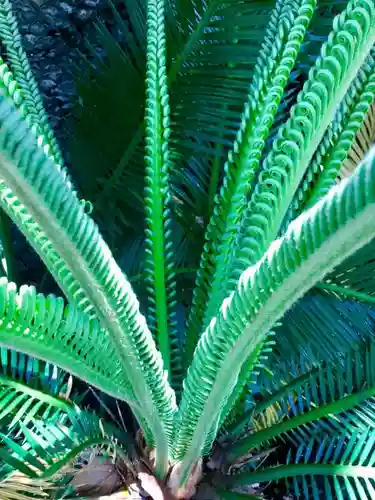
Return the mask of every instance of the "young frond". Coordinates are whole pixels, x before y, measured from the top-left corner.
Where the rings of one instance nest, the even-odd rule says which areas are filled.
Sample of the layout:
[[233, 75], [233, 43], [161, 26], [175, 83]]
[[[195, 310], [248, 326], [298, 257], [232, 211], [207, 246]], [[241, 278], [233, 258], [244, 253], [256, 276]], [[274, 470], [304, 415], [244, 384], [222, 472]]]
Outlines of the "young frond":
[[171, 241], [171, 216], [170, 209], [171, 199], [169, 191], [168, 172], [171, 163], [168, 143], [170, 132], [170, 116], [166, 66], [165, 9], [163, 0], [148, 0], [148, 31], [145, 122], [146, 134], [146, 183], [145, 198], [146, 220], [146, 267], [149, 295], [149, 306], [148, 321], [163, 358], [164, 366], [168, 373], [173, 387], [177, 390], [181, 390], [181, 382], [180, 350], [178, 341], [175, 314], [176, 296], [172, 245]]
[[[327, 129], [313, 157], [284, 221], [284, 227], [305, 209], [311, 206], [328, 192], [335, 183], [350, 153], [354, 139], [364, 123], [375, 96], [375, 63], [374, 58], [375, 50], [373, 49], [355, 78], [341, 103], [331, 123]], [[363, 158], [363, 155], [358, 159], [357, 166]], [[370, 142], [366, 151], [372, 146]]]
[[356, 135], [355, 140], [350, 149], [346, 159], [343, 162], [338, 175], [339, 179], [342, 179], [352, 174], [352, 173], [370, 149], [375, 140], [375, 97], [372, 95], [373, 99], [363, 122]]

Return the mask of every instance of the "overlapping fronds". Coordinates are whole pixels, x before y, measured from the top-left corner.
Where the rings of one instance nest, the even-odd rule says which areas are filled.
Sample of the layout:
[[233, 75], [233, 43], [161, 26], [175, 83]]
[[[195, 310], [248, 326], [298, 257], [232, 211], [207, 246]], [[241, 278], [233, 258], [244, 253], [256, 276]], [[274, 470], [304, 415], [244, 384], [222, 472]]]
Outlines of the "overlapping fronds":
[[62, 410], [69, 410], [71, 405], [63, 399], [31, 388], [26, 385], [1, 376], [0, 383], [0, 425], [5, 429], [5, 425], [9, 431], [14, 427], [20, 424], [27, 425], [31, 419], [33, 419], [38, 412], [43, 420], [53, 409], [58, 413]]
[[[282, 420], [236, 442], [233, 446], [229, 448], [227, 458], [229, 462], [245, 454], [268, 441], [283, 436], [286, 432], [293, 442], [307, 442], [311, 436], [318, 436], [322, 433], [335, 435], [350, 427], [353, 422], [360, 422], [362, 410], [356, 407], [366, 400], [375, 397], [375, 348], [372, 341], [365, 351], [350, 351], [344, 359], [340, 359], [335, 363], [329, 363], [319, 369], [315, 368], [294, 380], [254, 408], [253, 413], [253, 419], [267, 411], [268, 407], [277, 403], [279, 407], [279, 416]], [[367, 419], [362, 422], [362, 426], [367, 425]]]
[[[317, 149], [291, 205], [289, 212], [284, 221], [285, 226], [306, 208], [311, 206], [329, 191], [340, 176], [340, 171], [345, 165], [352, 150], [355, 146], [357, 135], [368, 120], [366, 119], [375, 96], [375, 64], [374, 57], [375, 51], [373, 50], [358, 73], [347, 93], [344, 97], [335, 116], [324, 135]], [[366, 153], [371, 147], [371, 142], [367, 141]], [[357, 166], [363, 158], [364, 153], [358, 159]]]
[[171, 238], [171, 225], [169, 181], [168, 171], [171, 163], [168, 143], [170, 132], [170, 114], [166, 67], [165, 9], [163, 0], [148, 0], [148, 29], [146, 91], [146, 112], [145, 116], [146, 138], [146, 183], [145, 198], [146, 220], [146, 267], [149, 295], [148, 323], [163, 357], [164, 366], [168, 373], [173, 387], [181, 389], [180, 372], [181, 374], [180, 351], [177, 339], [175, 312], [176, 300], [176, 286], [173, 269], [173, 256]]
[[375, 166], [375, 158], [372, 154], [355, 174], [305, 214], [291, 224], [284, 237], [274, 242], [261, 260], [243, 273], [235, 291], [224, 301], [218, 316], [213, 319], [201, 338], [195, 353], [194, 359], [185, 381], [184, 392], [179, 412], [180, 418], [178, 426], [179, 430], [174, 449], [175, 458], [183, 459], [181, 476], [183, 481], [205, 446], [213, 428], [217, 428], [222, 408], [218, 408], [217, 394], [221, 393], [220, 400], [225, 403], [236, 382], [241, 367], [274, 324], [290, 307], [300, 297], [318, 280], [348, 255], [364, 244], [374, 236], [371, 229], [370, 212], [374, 209], [375, 194], [372, 179]]
[[[109, 232], [112, 236], [121, 220], [117, 213], [121, 213], [123, 225], [131, 226], [134, 222], [133, 213], [138, 214], [142, 213], [142, 192], [144, 188], [144, 161], [142, 147], [140, 149], [138, 170], [127, 177], [126, 196], [119, 195], [117, 179], [105, 186], [108, 174], [121, 159], [125, 145], [130, 143], [144, 115], [144, 80], [146, 45], [146, 18], [145, 5], [137, 1], [129, 0], [127, 9], [128, 15], [126, 20], [122, 18], [111, 1], [108, 2], [112, 7], [116, 23], [116, 28], [125, 41], [120, 45], [114, 36], [103, 23], [96, 23], [94, 32], [97, 41], [100, 45], [101, 52], [86, 39], [87, 55], [81, 55], [79, 67], [75, 70], [78, 99], [73, 109], [73, 119], [68, 122], [66, 129], [71, 132], [67, 137], [74, 176], [79, 183], [83, 196], [95, 201], [95, 208], [99, 216], [105, 219], [105, 224], [110, 225]], [[108, 204], [112, 205], [114, 195], [116, 199], [116, 209], [108, 216]], [[102, 123], [108, 124], [103, 130]]]
[[267, 393], [280, 389], [280, 384], [291, 382], [291, 379], [325, 362], [334, 362], [346, 356], [349, 351], [361, 348], [364, 342], [370, 341], [373, 337], [375, 325], [374, 320], [374, 315], [371, 305], [361, 304], [357, 302], [340, 300], [336, 297], [316, 295], [313, 290], [297, 302], [285, 316], [280, 324], [275, 327], [274, 344], [267, 354], [267, 359], [259, 360], [255, 374], [259, 373], [254, 386], [251, 382], [254, 378], [254, 373], [250, 369], [244, 377], [246, 384], [239, 379], [228, 403], [240, 387], [246, 387], [238, 399], [234, 418], [225, 429], [225, 436], [236, 435], [243, 430], [244, 426], [249, 424], [253, 411], [255, 400], [261, 393], [265, 399]]
[[341, 179], [351, 175], [354, 170], [368, 152], [375, 141], [375, 97], [372, 101], [365, 119], [360, 129], [357, 133], [353, 144], [349, 151], [347, 158], [343, 162], [340, 169], [338, 177]]
[[[302, 381], [309, 378], [312, 373], [321, 366], [321, 363], [314, 360], [307, 346], [304, 353], [300, 351], [300, 356], [282, 357], [276, 360], [271, 356], [266, 364], [266, 368], [261, 371], [257, 380], [256, 395], [250, 390], [246, 401], [247, 411], [243, 405], [241, 413], [225, 429], [227, 438], [231, 440], [235, 440], [237, 436], [242, 435], [250, 430], [252, 425], [252, 419], [255, 414], [259, 414], [258, 422], [263, 422], [262, 412], [267, 408], [280, 407], [278, 402], [280, 394], [284, 394], [289, 390]], [[279, 419], [279, 413], [275, 416]]]
[[[363, 62], [367, 58], [375, 39], [374, 16], [373, 5], [366, 1], [364, 5], [367, 11], [362, 11], [362, 7], [352, 4], [338, 17], [331, 36], [322, 49], [320, 58], [316, 61], [297, 103], [292, 110], [290, 119], [281, 127], [269, 153], [266, 158], [242, 220], [240, 231], [234, 227], [234, 234], [238, 233], [236, 242], [230, 241], [222, 262], [225, 275], [230, 276], [232, 271], [232, 284], [236, 280], [240, 272], [248, 265], [254, 264], [262, 255], [279, 231], [300, 180], [304, 173], [324, 132], [324, 122], [328, 126], [334, 116], [337, 105], [345, 95]], [[368, 12], [367, 16], [359, 17], [357, 21], [363, 21], [365, 28], [363, 32], [360, 23], [356, 21], [356, 28], [362, 35], [366, 32], [367, 36], [356, 39], [357, 45], [353, 43], [348, 44], [347, 51], [341, 43], [341, 36], [345, 41], [352, 28], [352, 19], [357, 19], [357, 12]], [[217, 282], [214, 290], [221, 300], [221, 290], [229, 292], [231, 288], [226, 289], [226, 281], [221, 274], [220, 287]], [[247, 379], [245, 374], [238, 380], [236, 391], [239, 395]], [[364, 110], [361, 115], [363, 120], [371, 100], [366, 93]], [[349, 148], [355, 137], [355, 130], [345, 144]], [[205, 318], [204, 326], [215, 313], [215, 307]], [[372, 74], [373, 66], [367, 60], [367, 74]], [[330, 74], [331, 80], [326, 79], [327, 70]], [[345, 61], [346, 71], [341, 67]], [[229, 252], [233, 260], [227, 258]], [[356, 121], [357, 131], [360, 126]], [[197, 290], [204, 289], [202, 285]], [[332, 84], [336, 78], [336, 85]], [[337, 162], [335, 162], [337, 176]]]
[[193, 301], [188, 323], [186, 337], [186, 365], [189, 365], [200, 334], [214, 315], [228, 291], [227, 282], [230, 269], [230, 257], [241, 217], [247, 201], [247, 193], [256, 174], [268, 134], [298, 54], [315, 7], [315, 0], [300, 1], [279, 1], [272, 13], [260, 54], [254, 69], [254, 74], [238, 133], [226, 164], [223, 184], [215, 200], [214, 211], [207, 228], [205, 245], [197, 278]]
[[342, 355], [349, 350], [360, 347], [361, 343], [371, 340], [374, 330], [374, 314], [371, 305], [362, 304], [355, 301], [343, 300], [323, 294], [317, 296], [312, 290], [310, 294], [299, 301], [286, 315], [282, 323], [276, 330], [276, 343], [274, 351], [270, 358], [270, 365], [274, 364], [276, 359], [283, 359], [295, 356], [299, 353], [305, 353], [305, 358], [311, 361], [319, 361], [323, 360], [334, 361], [338, 355]]
[[[207, 131], [216, 125], [218, 130], [212, 138], [216, 141], [216, 134], [226, 143], [225, 149], [218, 147], [216, 151], [222, 150], [222, 159], [234, 138], [248, 90], [250, 72], [255, 63], [258, 50], [274, 1], [239, 3], [240, 17], [236, 13], [232, 2], [223, 3], [212, 0], [208, 2], [195, 2], [193, 10], [186, 2], [170, 2], [166, 3], [167, 37], [169, 65], [168, 78], [170, 84], [172, 119], [171, 151], [185, 168], [171, 172], [172, 192], [180, 182], [186, 185], [188, 177], [189, 163], [198, 160], [204, 172], [210, 177], [210, 166], [214, 151]], [[134, 70], [135, 53], [139, 58], [145, 43], [145, 6], [136, 1], [126, 2], [127, 8], [122, 23], [118, 15], [118, 31], [123, 32], [122, 52], [130, 57], [122, 57], [124, 73], [111, 77], [111, 71], [115, 72], [115, 64], [105, 70], [109, 87], [115, 81], [121, 81], [123, 93], [115, 92], [105, 115], [111, 121], [110, 130], [103, 131], [100, 120], [94, 117], [88, 125], [79, 126], [77, 131], [88, 154], [76, 158], [88, 167], [82, 170], [100, 169], [96, 190], [93, 185], [89, 198], [100, 201], [98, 211], [105, 217], [109, 203], [116, 206], [116, 228], [122, 231], [129, 213], [142, 211], [141, 199], [144, 178], [143, 129], [141, 112], [143, 108], [143, 85], [138, 64]], [[95, 98], [95, 88], [91, 86], [91, 99], [86, 100], [82, 113], [88, 113], [89, 108], [98, 107], [99, 111], [104, 107], [99, 93]], [[196, 207], [194, 217], [204, 216], [204, 210], [199, 210], [200, 201], [206, 206], [205, 188]], [[230, 100], [225, 121], [220, 109], [222, 98]], [[231, 56], [227, 57], [225, 63], [220, 55], [221, 49], [230, 51], [236, 62], [228, 62]], [[123, 107], [132, 118], [128, 121], [123, 114], [119, 115], [118, 108], [123, 99]], [[98, 160], [113, 141], [115, 146], [103, 161]], [[134, 123], [133, 118], [138, 120], [138, 131], [130, 127], [122, 132], [127, 123]], [[115, 149], [121, 157], [109, 166], [108, 158], [112, 158]], [[89, 135], [90, 131], [98, 138], [93, 145]], [[192, 212], [186, 207], [184, 214], [188, 219]], [[214, 54], [203, 54], [200, 49], [207, 52], [213, 50]], [[113, 224], [112, 217], [105, 222]], [[130, 93], [132, 99], [124, 99]], [[92, 178], [86, 181], [92, 185]], [[211, 64], [206, 64], [208, 56]], [[94, 121], [98, 125], [94, 131]], [[115, 122], [120, 125], [116, 130]], [[223, 127], [224, 121], [229, 127]], [[204, 140], [199, 135], [207, 136]]]
[[327, 128], [334, 117], [337, 108], [372, 49], [375, 39], [375, 7], [370, 0], [350, 1], [345, 11], [334, 19], [334, 28], [327, 41], [322, 47], [320, 56], [311, 70], [308, 79], [299, 95], [297, 104], [292, 108], [289, 120], [279, 129], [277, 137], [273, 142], [272, 148], [264, 162], [258, 181], [254, 187], [242, 224], [242, 232], [236, 246], [237, 254], [233, 270], [233, 277], [237, 278], [247, 265], [253, 264], [258, 260], [279, 232], [281, 225], [300, 182]]
[[[241, 485], [293, 476], [292, 490], [307, 498], [366, 498], [375, 492], [373, 465], [375, 444], [375, 353], [374, 334], [375, 148], [367, 155], [374, 138], [375, 58], [375, 6], [373, 0], [268, 0], [147, 0], [107, 0], [115, 23], [96, 22], [94, 44], [87, 42], [83, 56], [85, 77], [77, 86], [83, 97], [79, 105], [72, 171], [94, 215], [109, 237], [107, 244], [67, 176], [22, 45], [10, 0], [0, 0], [0, 36], [6, 49], [0, 68], [0, 205], [21, 230], [46, 265], [68, 300], [38, 294], [32, 286], [17, 287], [8, 279], [13, 273], [7, 226], [0, 226], [8, 275], [0, 280], [0, 457], [7, 473], [16, 469], [36, 479], [50, 478], [69, 465], [87, 447], [107, 445], [122, 456], [119, 441], [126, 446], [128, 439], [68, 399], [71, 383], [60, 377], [57, 366], [112, 396], [128, 403], [140, 426], [137, 443], [143, 463], [178, 498], [188, 498], [205, 465], [228, 472], [216, 494], [224, 498], [241, 498]], [[292, 450], [286, 465], [265, 469], [263, 463], [272, 463], [272, 451], [284, 441]], [[114, 420], [111, 405], [96, 396]], [[218, 439], [208, 465], [203, 459]], [[142, 307], [149, 298], [148, 325]], [[186, 309], [194, 299], [185, 331]]]
[[63, 394], [71, 395], [73, 380], [71, 376], [57, 368], [56, 366], [31, 357], [22, 352], [19, 352], [1, 347], [0, 350], [0, 356], [1, 376], [11, 378], [19, 382], [29, 384], [32, 388], [46, 390], [54, 395]]
[[51, 478], [64, 467], [72, 463], [76, 456], [85, 449], [97, 445], [106, 445], [113, 448], [121, 447], [126, 448], [129, 443], [127, 435], [100, 420], [95, 414], [72, 408], [65, 416], [65, 419], [48, 419], [42, 420], [36, 419], [32, 420], [26, 425], [21, 425], [22, 438], [14, 439], [0, 432], [0, 439], [2, 446], [0, 450], [0, 456], [3, 462], [32, 478]]
[[[116, 359], [115, 349], [97, 321], [88, 319], [73, 306], [65, 307], [63, 299], [50, 296], [46, 297], [37, 293], [34, 287], [24, 286], [18, 291], [14, 284], [8, 282], [6, 278], [0, 278], [1, 317], [0, 334], [0, 345], [13, 348], [37, 358], [43, 359], [62, 367], [67, 371], [76, 375], [91, 384], [121, 399], [132, 398], [132, 393], [123, 375], [119, 360]], [[9, 355], [6, 350], [2, 350], [2, 364], [5, 369], [17, 354], [10, 354], [11, 359], [7, 360]], [[27, 366], [23, 366], [26, 360], [22, 357], [17, 364], [17, 372], [24, 370], [34, 372]], [[11, 368], [9, 375], [16, 375]]]
[[354, 500], [369, 500], [375, 497], [375, 471], [374, 467], [375, 457], [375, 433], [373, 429], [348, 431], [342, 435], [328, 437], [322, 440], [312, 439], [307, 443], [298, 448], [296, 452], [289, 452], [287, 459], [287, 464], [269, 468], [225, 478], [221, 481], [227, 488], [262, 482], [286, 479], [290, 490], [298, 497], [309, 498], [316, 500], [323, 498], [332, 499], [350, 498]]
[[[13, 192], [2, 182], [2, 200], [6, 200], [9, 215], [14, 218], [25, 207], [26, 215], [19, 226], [24, 233], [28, 233], [28, 211], [44, 231], [54, 251], [64, 263], [60, 271], [67, 269], [69, 274], [60, 277], [61, 285], [81, 308], [95, 310], [115, 346], [119, 362], [137, 400], [142, 401], [144, 418], [152, 430], [147, 433], [149, 440], [155, 439], [159, 446], [162, 463], [158, 462], [158, 474], [166, 468], [167, 436], [170, 432], [175, 402], [174, 397], [164, 376], [161, 356], [156, 348], [143, 316], [139, 313], [139, 305], [130, 284], [119, 268], [94, 223], [65, 184], [64, 179], [51, 162], [37, 146], [25, 123], [21, 121], [18, 114], [9, 103], [3, 100], [0, 111], [1, 131], [0, 138], [2, 157], [0, 164], [1, 176]], [[75, 277], [73, 283], [69, 276]]]

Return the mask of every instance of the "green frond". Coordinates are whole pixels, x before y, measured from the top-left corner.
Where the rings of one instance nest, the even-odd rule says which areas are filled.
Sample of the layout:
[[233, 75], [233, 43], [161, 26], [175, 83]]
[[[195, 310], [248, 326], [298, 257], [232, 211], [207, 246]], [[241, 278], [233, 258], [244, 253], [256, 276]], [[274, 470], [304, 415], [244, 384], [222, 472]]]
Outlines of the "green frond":
[[297, 1], [285, 1], [281, 0], [276, 3], [255, 68], [240, 126], [232, 149], [226, 162], [223, 184], [215, 200], [214, 212], [206, 230], [206, 241], [196, 282], [196, 286], [186, 334], [186, 368], [190, 364], [199, 336], [215, 313], [228, 292], [228, 280], [230, 273], [230, 259], [240, 220], [247, 201], [247, 195], [258, 168], [265, 143], [305, 35], [308, 26], [314, 11], [315, 0]]
[[348, 154], [341, 167], [338, 177], [340, 180], [352, 174], [352, 173], [368, 152], [375, 140], [375, 97], [374, 97], [361, 128], [357, 132], [354, 142]]
[[170, 161], [168, 142], [170, 131], [170, 114], [166, 67], [165, 15], [164, 0], [148, 0], [148, 29], [145, 126], [146, 130], [146, 180], [145, 199], [146, 221], [146, 267], [149, 297], [148, 323], [154, 336], [173, 387], [177, 390], [181, 390], [181, 374], [180, 351], [177, 336], [175, 313], [176, 299], [176, 286], [173, 270], [173, 253], [171, 239], [171, 226], [169, 180], [168, 172]]
[[[139, 311], [139, 304], [127, 279], [122, 273], [101, 236], [96, 225], [65, 184], [64, 179], [51, 162], [35, 144], [34, 140], [26, 125], [10, 104], [3, 100], [0, 105], [0, 148], [3, 156], [0, 162], [2, 200], [6, 199], [8, 212], [14, 219], [16, 213], [25, 209], [26, 215], [19, 227], [25, 234], [28, 230], [27, 210], [43, 230], [62, 265], [59, 271], [68, 270], [66, 276], [59, 276], [62, 287], [83, 310], [95, 310], [116, 349], [117, 357], [137, 401], [142, 401], [144, 418], [151, 430], [146, 437], [151, 443], [153, 438], [158, 446], [158, 475], [165, 473], [168, 442], [175, 405], [175, 397], [164, 375], [162, 362], [144, 318]], [[4, 184], [8, 183], [14, 194]], [[75, 277], [73, 283], [69, 276]]]
[[368, 0], [349, 1], [345, 11], [335, 18], [332, 31], [327, 41], [322, 47], [320, 56], [311, 70], [307, 81], [298, 97], [298, 102], [293, 106], [289, 120], [279, 129], [277, 137], [273, 142], [272, 147], [264, 162], [258, 181], [254, 187], [242, 223], [241, 235], [236, 245], [237, 254], [233, 272], [234, 281], [247, 266], [255, 263], [262, 255], [277, 235], [294, 195], [317, 148], [339, 105], [371, 50], [375, 40], [375, 9], [372, 1]]
[[368, 342], [374, 335], [374, 313], [371, 306], [354, 301], [340, 300], [325, 293], [315, 288], [299, 301], [294, 306], [285, 316], [280, 326], [275, 329], [276, 333], [275, 337], [276, 343], [273, 353], [270, 357], [271, 368], [280, 359], [287, 358], [291, 359], [300, 353], [305, 353], [305, 359], [311, 362], [335, 361], [338, 355], [342, 355], [349, 350], [359, 348], [363, 342]]
[[214, 318], [202, 336], [195, 352], [194, 359], [184, 383], [184, 391], [180, 406], [176, 425], [179, 431], [174, 444], [174, 457], [183, 461], [181, 465], [181, 479], [182, 485], [202, 450], [208, 445], [207, 440], [217, 428], [223, 407], [236, 383], [241, 367], [278, 319], [317, 281], [349, 255], [374, 236], [371, 226], [371, 212], [374, 208], [375, 194], [371, 179], [375, 168], [375, 157], [371, 154], [352, 177], [342, 183], [319, 203], [290, 225], [285, 235], [274, 242], [261, 260], [243, 273], [235, 291], [224, 301], [218, 316]]
[[[362, 63], [370, 51], [375, 39], [375, 12], [368, 2], [368, 16], [364, 21], [368, 30], [362, 47], [358, 37], [358, 45], [349, 45], [346, 52], [341, 44], [338, 52], [338, 41], [348, 34], [352, 16], [356, 17], [355, 9], [349, 5], [346, 11], [336, 18], [337, 22], [330, 38], [322, 49], [321, 58], [317, 60], [301, 93], [288, 121], [281, 127], [270, 151], [265, 160], [244, 215], [235, 242], [231, 241], [230, 248], [233, 260], [225, 262], [226, 273], [232, 274], [232, 285], [247, 265], [254, 264], [262, 255], [279, 231], [300, 180], [304, 173], [324, 132], [324, 122], [328, 126], [336, 110], [336, 106], [344, 96]], [[364, 117], [370, 101], [366, 94], [367, 107], [362, 105], [361, 110]], [[240, 393], [240, 388], [246, 378], [245, 373], [235, 389]], [[328, 70], [332, 79], [331, 83], [325, 76]], [[371, 60], [368, 64], [368, 73], [372, 71]], [[333, 79], [337, 78], [337, 86], [332, 85]], [[357, 131], [360, 126], [356, 114]], [[339, 69], [345, 60], [346, 72], [343, 67]], [[357, 24], [358, 31], [361, 25]], [[344, 52], [346, 58], [342, 59]], [[210, 314], [215, 314], [213, 309]]]
[[[307, 436], [314, 436], [320, 432], [319, 420], [326, 419], [324, 423], [324, 431], [333, 435], [343, 432], [347, 425], [344, 420], [355, 420], [356, 407], [366, 400], [375, 397], [375, 345], [371, 342], [363, 354], [359, 351], [349, 352], [346, 357], [333, 364], [329, 364], [319, 369], [314, 369], [308, 374], [300, 377], [261, 404], [254, 407], [252, 417], [256, 418], [260, 413], [267, 411], [267, 407], [278, 403], [281, 422], [271, 425], [240, 440], [228, 447], [226, 458], [228, 463], [241, 456], [245, 455], [251, 450], [270, 440], [281, 437], [286, 433], [291, 433], [292, 439], [298, 442], [302, 437], [305, 442]], [[353, 417], [348, 416], [353, 412]]]
[[374, 81], [375, 76], [374, 65], [374, 50], [372, 50], [344, 97], [334, 118], [325, 133], [312, 159], [299, 188], [296, 193], [288, 213], [284, 221], [284, 227], [305, 209], [309, 207], [328, 192], [329, 188], [335, 183], [341, 169], [344, 165], [357, 133], [362, 126], [374, 97]]
[[[37, 391], [41, 391], [51, 395], [57, 396], [63, 399], [72, 401], [79, 405], [85, 395], [77, 392], [75, 389], [74, 379], [72, 375], [60, 369], [55, 365], [14, 350], [0, 347], [0, 369], [1, 373], [0, 377], [4, 377], [4, 381], [11, 380], [17, 382]], [[68, 316], [69, 312], [66, 310], [64, 313]]]
[[[22, 94], [26, 110], [32, 124], [39, 129], [50, 149], [51, 154], [57, 164], [62, 166], [64, 164], [63, 157], [48, 120], [48, 117], [44, 109], [42, 99], [25, 51], [23, 49], [21, 37], [18, 27], [17, 20], [13, 11], [10, 0], [1, 0], [0, 5], [0, 34], [2, 43], [5, 45], [10, 63], [15, 76], [16, 81], [23, 93], [18, 94], [16, 99], [19, 100]], [[3, 70], [6, 69], [3, 62]], [[14, 97], [13, 88], [11, 92]]]
[[54, 476], [64, 467], [73, 461], [75, 457], [87, 448], [99, 445], [106, 445], [117, 451], [120, 455], [124, 455], [121, 449], [129, 445], [129, 440], [125, 434], [103, 422], [94, 414], [76, 409], [71, 409], [64, 420], [59, 419], [31, 420], [28, 426], [21, 424], [22, 438], [17, 440], [0, 433], [0, 441], [3, 446], [0, 449], [0, 457], [4, 463], [32, 478], [50, 478]]
[[37, 418], [40, 420], [53, 419], [59, 418], [62, 412], [68, 412], [73, 410], [73, 404], [60, 397], [46, 391], [37, 390], [27, 385], [4, 376], [0, 376], [0, 426], [10, 432], [14, 431], [24, 425], [28, 425], [32, 421]]
[[374, 466], [375, 458], [374, 452], [375, 434], [374, 429], [367, 429], [363, 431], [348, 432], [344, 435], [327, 438], [323, 440], [313, 440], [298, 448], [295, 453], [288, 453], [287, 464], [224, 478], [219, 482], [228, 488], [255, 483], [287, 479], [288, 490], [299, 498], [310, 498], [316, 500], [323, 498], [332, 499], [339, 499], [350, 498], [354, 500], [369, 500], [375, 497], [375, 470]]
[[[18, 292], [16, 286], [5, 278], [0, 278], [0, 345], [17, 350], [61, 367], [92, 385], [120, 399], [133, 398], [132, 392], [123, 376], [120, 363], [116, 358], [115, 349], [110, 340], [97, 321], [88, 319], [73, 306], [64, 307], [64, 301], [51, 295], [47, 297], [37, 293], [34, 287], [22, 286]], [[8, 363], [13, 363], [12, 358], [9, 362], [7, 353], [3, 349], [1, 358], [3, 370]], [[27, 360], [21, 360], [17, 370], [28, 369], [22, 366]]]

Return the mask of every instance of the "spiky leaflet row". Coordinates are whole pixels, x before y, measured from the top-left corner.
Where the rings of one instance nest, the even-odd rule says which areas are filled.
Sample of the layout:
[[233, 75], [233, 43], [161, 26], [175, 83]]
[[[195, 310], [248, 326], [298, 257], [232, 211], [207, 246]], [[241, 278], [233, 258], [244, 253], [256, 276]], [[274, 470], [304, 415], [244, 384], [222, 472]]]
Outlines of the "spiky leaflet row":
[[173, 268], [171, 233], [170, 198], [168, 182], [168, 169], [170, 161], [168, 147], [168, 140], [170, 132], [170, 115], [166, 67], [166, 48], [164, 0], [148, 0], [147, 38], [146, 108], [145, 113], [146, 143], [146, 182], [145, 197], [146, 219], [146, 268], [150, 303], [148, 318], [150, 326], [162, 355], [165, 368], [168, 372], [172, 385], [176, 390], [181, 388], [180, 350], [178, 345], [175, 312], [176, 301], [175, 278]]
[[[335, 183], [341, 164], [346, 157], [356, 134], [364, 121], [375, 94], [374, 86], [375, 70], [375, 49], [373, 49], [352, 84], [341, 104], [334, 119], [327, 130], [310, 164], [302, 182], [296, 194], [283, 224], [285, 227], [306, 208], [310, 206], [321, 197], [325, 195], [330, 187]], [[318, 191], [323, 182], [324, 188], [319, 195]]]

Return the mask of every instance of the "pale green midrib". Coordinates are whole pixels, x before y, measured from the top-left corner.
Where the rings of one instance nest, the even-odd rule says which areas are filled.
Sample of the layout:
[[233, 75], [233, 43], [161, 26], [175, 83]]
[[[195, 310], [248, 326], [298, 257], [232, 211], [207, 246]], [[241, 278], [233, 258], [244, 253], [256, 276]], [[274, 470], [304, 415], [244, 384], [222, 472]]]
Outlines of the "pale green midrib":
[[226, 458], [228, 463], [245, 454], [252, 449], [256, 448], [266, 441], [280, 436], [284, 433], [301, 426], [331, 415], [343, 412], [356, 406], [365, 400], [375, 396], [375, 387], [370, 387], [358, 392], [324, 404], [304, 413], [275, 424], [240, 440], [231, 447], [228, 447]]
[[[154, 278], [155, 294], [156, 336], [159, 348], [161, 352], [165, 368], [168, 372], [170, 378], [171, 370], [171, 352], [168, 331], [168, 314], [165, 270], [164, 247], [165, 240], [164, 238], [163, 215], [162, 196], [154, 188], [152, 197], [153, 201], [152, 220], [151, 224], [152, 238], [153, 266], [155, 275]], [[156, 160], [154, 169], [156, 178], [154, 186], [158, 186], [160, 179], [160, 162]]]
[[337, 91], [326, 111], [324, 118], [320, 120], [313, 139], [310, 143], [308, 149], [303, 156], [302, 160], [299, 164], [292, 186], [289, 185], [289, 193], [283, 196], [282, 203], [278, 212], [273, 215], [272, 228], [264, 242], [263, 251], [267, 248], [277, 235], [284, 217], [291, 202], [294, 194], [320, 142], [323, 137], [325, 132], [329, 125], [339, 104], [344, 97], [352, 81], [355, 77], [372, 48], [375, 41], [375, 28], [370, 28], [367, 40], [363, 45], [357, 56], [349, 69], [345, 73], [343, 80], [339, 86]]
[[275, 481], [285, 478], [303, 475], [321, 475], [325, 476], [329, 475], [334, 476], [349, 477], [368, 478], [375, 479], [375, 468], [371, 466], [365, 466], [338, 464], [324, 464], [308, 463], [306, 464], [294, 464], [271, 467], [263, 470], [231, 476], [218, 477], [217, 480], [222, 485], [230, 487], [253, 484], [258, 482]]
[[[156, 445], [161, 456], [168, 457], [168, 441], [162, 419], [156, 406], [151, 396], [149, 387], [144, 377], [142, 367], [139, 362], [138, 357], [122, 328], [118, 318], [116, 309], [112, 306], [103, 287], [92, 274], [86, 262], [63, 229], [55, 219], [55, 215], [49, 208], [33, 191], [11, 162], [6, 159], [4, 155], [0, 153], [0, 170], [12, 189], [16, 188], [16, 192], [22, 194], [22, 199], [27, 200], [27, 208], [34, 214], [38, 214], [39, 223], [55, 248], [59, 248], [59, 252], [64, 261], [68, 263], [73, 275], [80, 284], [86, 295], [94, 306], [102, 323], [111, 334], [121, 363], [125, 370], [124, 374], [128, 375], [136, 400], [142, 403], [146, 421], [152, 430]], [[158, 473], [163, 474], [159, 468]]]
[[[223, 391], [227, 392], [236, 384], [236, 374], [235, 370], [228, 371], [226, 367], [241, 367], [247, 358], [246, 354], [249, 350], [249, 343], [256, 346], [272, 327], [272, 326], [294, 302], [306, 292], [329, 271], [349, 255], [362, 246], [373, 236], [374, 228], [372, 221], [374, 209], [371, 205], [366, 207], [354, 218], [341, 227], [329, 238], [290, 276], [285, 280], [279, 290], [274, 292], [263, 307], [262, 313], [258, 315], [249, 328], [245, 329], [221, 364], [199, 420], [181, 466], [180, 472], [181, 482], [185, 482], [191, 469], [198, 459], [200, 451], [204, 448], [207, 430], [213, 428], [218, 411], [219, 404], [226, 396]], [[334, 250], [337, 246], [341, 247], [340, 242], [345, 243], [338, 256]], [[252, 331], [256, 332], [253, 338], [249, 337]]]

